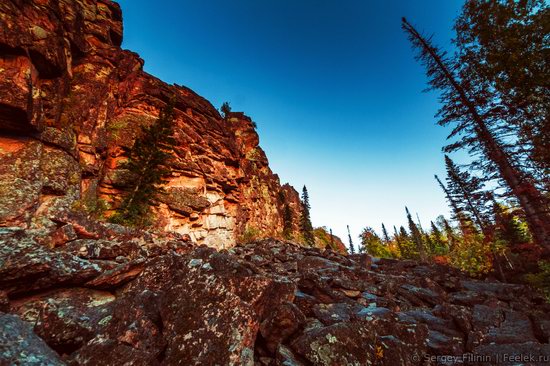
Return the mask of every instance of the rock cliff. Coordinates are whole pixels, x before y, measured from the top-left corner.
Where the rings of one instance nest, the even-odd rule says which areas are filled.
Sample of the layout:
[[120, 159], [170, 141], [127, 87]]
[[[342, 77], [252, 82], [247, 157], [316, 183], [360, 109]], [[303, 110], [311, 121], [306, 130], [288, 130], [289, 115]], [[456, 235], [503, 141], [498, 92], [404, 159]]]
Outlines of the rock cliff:
[[122, 13], [117, 3], [106, 0], [34, 0], [30, 1], [8, 0], [0, 3], [0, 185], [0, 226], [15, 226], [56, 230], [63, 215], [72, 210], [97, 211], [107, 208], [106, 215], [121, 201], [121, 186], [126, 176], [119, 163], [125, 159], [123, 148], [131, 145], [141, 124], [151, 123], [172, 95], [176, 97], [176, 147], [171, 166], [172, 173], [166, 184], [167, 195], [155, 207], [157, 228], [188, 235], [196, 242], [219, 247], [230, 247], [246, 233], [272, 237], [282, 234], [284, 205], [289, 204], [296, 220], [300, 211], [298, 192], [288, 185], [281, 187], [278, 176], [272, 173], [251, 119], [241, 113], [232, 113], [224, 119], [208, 101], [184, 86], [168, 85], [143, 71], [143, 61], [134, 53], [122, 49]]

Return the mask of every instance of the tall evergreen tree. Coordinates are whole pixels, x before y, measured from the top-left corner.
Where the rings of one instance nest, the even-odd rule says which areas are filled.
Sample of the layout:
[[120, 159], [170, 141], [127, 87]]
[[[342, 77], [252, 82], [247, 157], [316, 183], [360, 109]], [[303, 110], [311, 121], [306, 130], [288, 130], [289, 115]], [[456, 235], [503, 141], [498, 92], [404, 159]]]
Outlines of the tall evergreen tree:
[[494, 200], [493, 201], [493, 206], [496, 228], [496, 237], [506, 243], [508, 247], [512, 248], [529, 242], [530, 240], [529, 235], [522, 226], [519, 217], [511, 210], [506, 208]]
[[316, 243], [315, 242], [313, 231], [313, 228], [310, 217], [310, 211], [311, 207], [309, 201], [309, 195], [305, 184], [302, 191], [302, 213], [300, 222], [301, 226], [301, 231], [305, 244], [312, 246]]
[[548, 187], [550, 164], [550, 94], [547, 89], [550, 82], [548, 47], [548, 41], [550, 10], [550, 2], [543, 0], [513, 1], [502, 0], [468, 0], [465, 4], [461, 15], [455, 25], [456, 35], [455, 43], [459, 51], [460, 72], [468, 75], [474, 82], [485, 90], [491, 90], [490, 96], [485, 102], [490, 105], [492, 115], [500, 134], [515, 135], [515, 140], [508, 139], [508, 152], [536, 177], [541, 185]]
[[409, 228], [411, 235], [412, 240], [416, 247], [417, 252], [419, 256], [422, 261], [426, 260], [426, 253], [424, 244], [421, 232], [417, 226], [414, 222], [410, 213], [406, 206], [406, 211]]
[[383, 222], [382, 225], [382, 232], [384, 243], [387, 245], [391, 241], [385, 226]]
[[456, 236], [455, 231], [452, 227], [448, 221], [448, 220], [443, 217], [442, 218], [442, 224], [447, 238], [448, 246], [448, 250], [451, 251], [455, 249], [457, 247], [458, 241], [457, 234]]
[[141, 126], [140, 133], [131, 148], [126, 150], [129, 159], [121, 166], [129, 172], [131, 179], [124, 189], [126, 193], [122, 202], [110, 220], [113, 222], [128, 225], [143, 225], [147, 224], [150, 204], [164, 190], [159, 186], [171, 172], [167, 165], [170, 159], [175, 143], [173, 135], [174, 123], [174, 108], [175, 100], [173, 97], [161, 112], [157, 120], [151, 126]]
[[287, 240], [291, 240], [292, 238], [293, 226], [293, 221], [292, 212], [288, 203], [287, 202], [284, 206], [283, 221], [283, 237]]
[[398, 242], [400, 251], [403, 258], [412, 259], [418, 257], [418, 253], [416, 249], [416, 245], [409, 234], [403, 226], [400, 226], [399, 233], [398, 238], [399, 236]]
[[348, 236], [349, 244], [349, 249], [351, 254], [355, 254], [355, 249], [350, 232], [349, 225], [347, 225]]
[[455, 124], [449, 139], [462, 134], [463, 138], [447, 147], [446, 151], [450, 152], [462, 148], [468, 148], [471, 153], [480, 155], [483, 159], [479, 165], [489, 173], [496, 172], [517, 199], [524, 211], [531, 231], [537, 243], [550, 248], [550, 212], [547, 212], [547, 201], [537, 189], [526, 173], [518, 168], [507, 153], [503, 143], [491, 128], [494, 117], [490, 100], [495, 99], [491, 90], [469, 78], [468, 73], [456, 73], [460, 68], [459, 62], [455, 59], [449, 57], [432, 44], [431, 40], [421, 35], [404, 17], [401, 25], [414, 47], [419, 50], [418, 59], [426, 66], [431, 88], [441, 91], [441, 98], [442, 106], [439, 112], [441, 125]]
[[395, 225], [393, 226], [394, 232], [394, 239], [395, 241], [401, 257], [405, 257], [404, 252], [405, 251], [401, 238], [401, 236], [398, 231]]
[[456, 205], [460, 206], [460, 211], [465, 212], [469, 214], [482, 232], [486, 235], [488, 234], [488, 227], [490, 224], [490, 219], [487, 213], [486, 200], [486, 195], [483, 189], [483, 182], [478, 178], [471, 175], [466, 171], [461, 171], [448, 155], [445, 155], [445, 162], [447, 173], [447, 187], [448, 193], [452, 198]]
[[441, 232], [441, 231], [432, 220], [430, 224], [431, 226], [431, 233], [435, 251], [437, 254], [441, 254], [444, 250], [446, 246], [445, 241]]

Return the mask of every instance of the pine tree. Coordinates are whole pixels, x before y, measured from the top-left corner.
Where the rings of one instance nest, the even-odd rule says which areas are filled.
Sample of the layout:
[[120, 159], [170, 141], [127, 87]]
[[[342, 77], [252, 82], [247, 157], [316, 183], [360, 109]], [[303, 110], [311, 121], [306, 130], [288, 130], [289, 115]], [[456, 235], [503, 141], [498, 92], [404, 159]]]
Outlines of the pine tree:
[[431, 40], [424, 37], [403, 17], [402, 26], [414, 47], [419, 50], [418, 59], [426, 66], [431, 88], [441, 91], [441, 98], [442, 106], [439, 112], [441, 125], [455, 124], [455, 128], [449, 136], [449, 139], [462, 134], [462, 139], [448, 146], [445, 150], [449, 152], [463, 148], [467, 148], [471, 153], [480, 155], [483, 160], [479, 162], [478, 166], [483, 167], [490, 175], [495, 171], [517, 199], [525, 213], [527, 222], [535, 240], [539, 244], [550, 248], [550, 214], [547, 210], [547, 201], [536, 188], [531, 178], [517, 167], [510, 158], [505, 149], [502, 142], [491, 128], [492, 116], [491, 103], [486, 101], [495, 99], [490, 89], [484, 88], [485, 84], [479, 84], [468, 78], [468, 73], [456, 73], [460, 68], [460, 64], [432, 45]]
[[304, 241], [306, 245], [313, 246], [315, 242], [313, 231], [313, 228], [310, 217], [310, 211], [311, 207], [309, 201], [309, 195], [306, 186], [304, 185], [302, 193], [302, 213], [300, 222], [301, 226], [301, 230], [302, 236]]
[[348, 237], [349, 242], [349, 246], [350, 254], [355, 254], [355, 249], [350, 232], [349, 225], [347, 225]]
[[174, 109], [175, 99], [173, 98], [161, 112], [157, 120], [151, 126], [142, 126], [139, 136], [135, 141], [132, 147], [126, 151], [129, 159], [122, 166], [132, 178], [131, 182], [124, 188], [126, 192], [124, 199], [110, 220], [116, 223], [134, 226], [146, 225], [148, 221], [149, 206], [157, 196], [165, 191], [159, 186], [171, 172], [167, 165], [170, 159], [175, 143], [173, 132]]
[[417, 252], [419, 256], [420, 260], [425, 261], [426, 259], [426, 253], [424, 244], [421, 232], [417, 226], [414, 222], [410, 213], [406, 206], [406, 211], [409, 228], [411, 235], [412, 240], [416, 247]]

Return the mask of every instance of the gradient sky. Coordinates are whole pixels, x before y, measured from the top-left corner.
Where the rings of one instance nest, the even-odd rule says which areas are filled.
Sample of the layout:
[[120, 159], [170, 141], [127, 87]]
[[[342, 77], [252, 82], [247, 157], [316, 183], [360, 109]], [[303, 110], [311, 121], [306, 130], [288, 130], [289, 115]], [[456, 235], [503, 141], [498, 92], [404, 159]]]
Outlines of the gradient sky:
[[363, 227], [370, 226], [379, 231], [383, 221], [388, 228], [406, 224], [404, 206], [420, 216], [423, 225], [448, 211], [443, 195], [433, 178], [434, 173], [445, 176], [442, 150], [448, 130], [436, 125], [437, 94], [421, 92], [427, 86], [424, 70], [413, 58], [414, 54], [400, 26], [400, 17], [405, 16], [422, 31], [435, 34], [434, 40], [441, 46], [451, 47], [452, 25], [460, 10], [463, 0], [192, 0], [119, 0], [123, 10], [124, 24], [124, 47], [138, 53], [145, 61], [145, 70], [167, 82], [185, 85], [211, 101], [218, 109], [224, 101], [230, 101], [233, 111], [243, 111], [257, 122], [261, 147], [266, 151], [272, 170], [300, 191], [304, 183], [309, 188], [313, 226], [328, 226], [343, 239], [347, 237], [346, 224], [350, 225], [354, 241]]

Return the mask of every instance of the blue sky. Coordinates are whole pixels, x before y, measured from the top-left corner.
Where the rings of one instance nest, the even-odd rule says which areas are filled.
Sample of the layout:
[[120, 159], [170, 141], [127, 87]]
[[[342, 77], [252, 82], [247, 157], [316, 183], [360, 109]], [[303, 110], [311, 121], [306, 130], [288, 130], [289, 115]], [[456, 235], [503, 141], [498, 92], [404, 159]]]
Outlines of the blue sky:
[[315, 226], [328, 226], [344, 240], [348, 223], [355, 239], [363, 227], [370, 226], [379, 231], [382, 221], [389, 228], [406, 224], [404, 209], [406, 204], [414, 214], [418, 212], [424, 225], [448, 211], [443, 195], [433, 178], [434, 173], [445, 176], [442, 149], [448, 131], [436, 125], [437, 94], [421, 92], [427, 86], [424, 70], [413, 58], [414, 54], [400, 26], [400, 17], [405, 16], [422, 31], [435, 34], [434, 40], [441, 46], [451, 47], [452, 25], [462, 6], [463, 0], [230, 0], [166, 0], [161, 2], [146, 0], [120, 0], [124, 19], [124, 48], [137, 52], [145, 61], [145, 70], [167, 82], [185, 85], [211, 101], [217, 107], [229, 100], [234, 111], [243, 111], [257, 122], [261, 146], [266, 151], [272, 170], [300, 191], [304, 183], [308, 187], [312, 209], [312, 221]]

